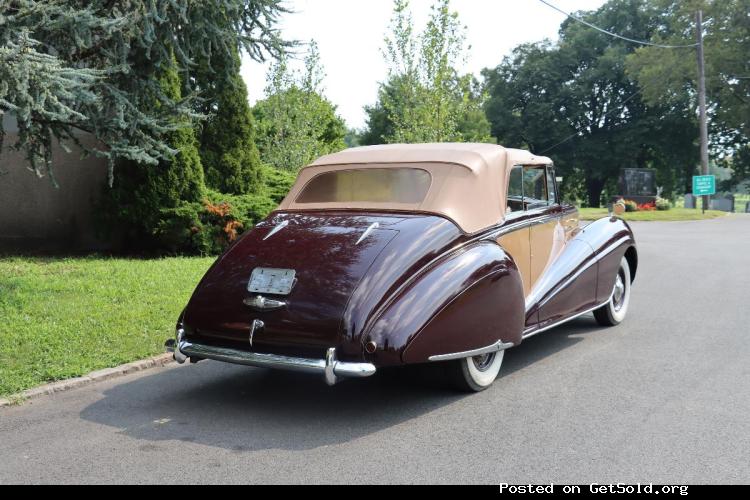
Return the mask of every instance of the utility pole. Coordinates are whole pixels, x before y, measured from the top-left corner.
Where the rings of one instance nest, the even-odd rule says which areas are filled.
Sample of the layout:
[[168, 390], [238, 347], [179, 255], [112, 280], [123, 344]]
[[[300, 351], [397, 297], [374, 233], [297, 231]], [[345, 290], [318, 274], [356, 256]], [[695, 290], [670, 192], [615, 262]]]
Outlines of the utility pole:
[[[702, 11], [698, 10], [696, 17], [697, 53], [699, 75], [698, 82], [700, 125], [701, 159], [701, 171], [702, 175], [709, 175], [708, 141], [707, 114], [706, 107], [706, 89], [704, 59], [704, 50], [702, 20], [703, 20]], [[709, 196], [703, 196], [702, 204], [704, 213], [709, 207]]]

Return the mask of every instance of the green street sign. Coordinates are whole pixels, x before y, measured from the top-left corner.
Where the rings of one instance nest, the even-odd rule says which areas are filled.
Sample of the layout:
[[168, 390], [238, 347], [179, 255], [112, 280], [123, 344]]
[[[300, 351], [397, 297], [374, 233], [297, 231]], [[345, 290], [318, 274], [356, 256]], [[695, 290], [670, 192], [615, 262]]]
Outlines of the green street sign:
[[703, 176], [693, 176], [693, 196], [710, 196], [716, 194], [716, 177], [713, 175], [707, 175]]

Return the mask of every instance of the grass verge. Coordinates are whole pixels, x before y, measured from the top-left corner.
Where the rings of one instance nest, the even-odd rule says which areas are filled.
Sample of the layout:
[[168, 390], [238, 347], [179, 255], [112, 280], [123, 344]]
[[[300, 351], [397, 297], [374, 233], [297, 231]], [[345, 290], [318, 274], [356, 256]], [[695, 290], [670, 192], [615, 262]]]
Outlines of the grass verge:
[[162, 353], [164, 340], [172, 336], [177, 317], [189, 298], [195, 286], [212, 262], [214, 258], [172, 258], [152, 260], [115, 259], [94, 257], [61, 259], [5, 257], [0, 259], [0, 382], [0, 396], [6, 396], [45, 383], [80, 376], [95, 370], [116, 366]]
[[[725, 216], [725, 212], [709, 210], [704, 215], [700, 209], [671, 208], [673, 209], [666, 211], [648, 211], [630, 212], [626, 213], [621, 216], [624, 220], [633, 221], [684, 221], [714, 219]], [[579, 211], [582, 220], [595, 220], [608, 216], [608, 210], [605, 208], [581, 208]]]

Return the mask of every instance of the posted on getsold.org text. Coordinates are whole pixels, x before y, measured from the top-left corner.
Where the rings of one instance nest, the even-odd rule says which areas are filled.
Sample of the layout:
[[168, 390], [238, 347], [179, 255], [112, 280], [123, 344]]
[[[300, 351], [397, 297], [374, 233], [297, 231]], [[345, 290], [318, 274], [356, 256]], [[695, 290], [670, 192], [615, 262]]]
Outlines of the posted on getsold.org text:
[[557, 485], [553, 484], [541, 485], [513, 485], [502, 482], [499, 487], [499, 493], [505, 495], [533, 495], [556, 494], [589, 495], [608, 494], [677, 495], [684, 496], [688, 495], [688, 485], [674, 485], [636, 484], [602, 484], [594, 483], [583, 485]]

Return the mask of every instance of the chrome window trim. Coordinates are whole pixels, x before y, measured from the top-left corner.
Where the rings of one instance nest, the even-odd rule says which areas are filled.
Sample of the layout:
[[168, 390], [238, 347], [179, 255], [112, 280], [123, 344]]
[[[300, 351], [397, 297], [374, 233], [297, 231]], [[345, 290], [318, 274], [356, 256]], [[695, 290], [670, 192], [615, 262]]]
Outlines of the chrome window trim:
[[512, 218], [506, 220], [506, 222], [511, 221], [510, 225], [504, 226], [491, 231], [480, 239], [497, 239], [505, 235], [521, 229], [525, 229], [525, 228], [548, 223], [560, 219], [560, 213], [551, 214], [541, 217], [540, 216], [549, 210], [552, 207], [547, 207], [525, 212], [518, 212], [518, 214], [531, 217], [522, 221], [512, 222]]
[[[521, 168], [522, 170], [522, 178], [523, 180], [523, 169], [528, 168], [541, 169], [545, 169], [545, 188], [547, 191], [547, 200], [538, 200], [535, 198], [528, 198], [541, 202], [547, 202], [546, 206], [531, 210], [531, 211], [538, 210], [546, 210], [551, 207], [560, 205], [559, 194], [555, 185], [556, 202], [550, 204], [549, 199], [549, 194], [547, 184], [547, 171], [554, 168], [554, 163], [550, 163], [546, 164], [535, 164], [531, 165], [519, 164], [514, 164], [510, 169]], [[526, 198], [523, 182], [522, 180], [522, 198]], [[506, 185], [505, 198], [508, 199], [508, 185]], [[517, 213], [522, 213], [527, 214], [530, 212], [525, 210]]]

